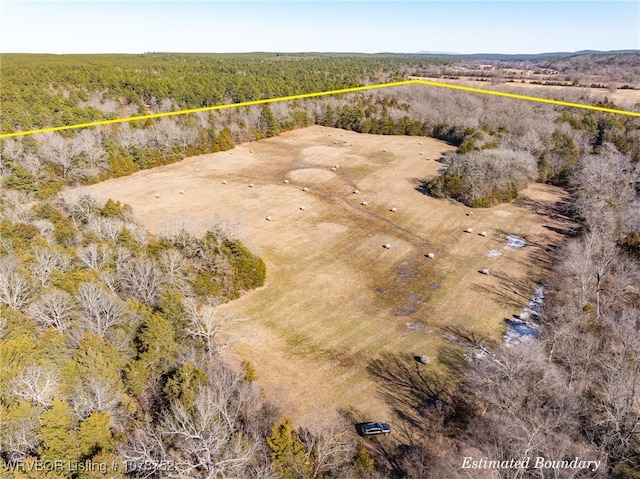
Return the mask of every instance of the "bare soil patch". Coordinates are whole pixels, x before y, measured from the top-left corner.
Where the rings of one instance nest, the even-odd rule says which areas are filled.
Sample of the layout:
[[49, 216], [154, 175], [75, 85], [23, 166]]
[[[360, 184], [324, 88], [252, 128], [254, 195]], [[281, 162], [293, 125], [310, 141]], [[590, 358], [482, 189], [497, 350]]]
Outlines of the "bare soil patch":
[[[565, 197], [560, 189], [542, 185], [531, 185], [520, 202], [468, 213], [469, 209], [459, 204], [427, 197], [418, 190], [419, 180], [436, 175], [441, 164], [434, 160], [454, 147], [430, 138], [367, 135], [314, 126], [238, 147], [231, 151], [198, 156], [176, 163], [67, 192], [68, 198], [87, 193], [100, 200], [115, 199], [131, 204], [138, 219], [155, 235], [184, 226], [198, 234], [223, 217], [238, 223], [239, 238], [268, 263], [267, 285], [225, 306], [240, 319], [229, 332], [241, 340], [224, 354], [253, 362], [266, 395], [299, 424], [312, 425], [334, 408], [351, 409], [363, 420], [391, 420], [388, 406], [377, 396], [376, 385], [365, 372], [368, 361], [384, 352], [405, 352], [433, 357], [443, 340], [436, 327], [456, 324], [500, 339], [506, 328], [504, 319], [521, 310], [544, 277], [551, 250], [561, 241], [566, 222], [556, 207]], [[527, 248], [507, 248], [506, 236], [515, 234], [528, 242]], [[489, 250], [502, 250], [498, 257], [487, 257]], [[490, 276], [478, 273], [490, 266]]]

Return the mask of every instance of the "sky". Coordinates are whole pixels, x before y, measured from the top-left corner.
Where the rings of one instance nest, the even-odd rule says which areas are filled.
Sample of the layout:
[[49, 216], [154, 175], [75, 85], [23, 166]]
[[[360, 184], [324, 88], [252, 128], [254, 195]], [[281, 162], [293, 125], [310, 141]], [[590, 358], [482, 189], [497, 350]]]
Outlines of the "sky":
[[413, 0], [407, 1], [268, 1], [166, 1], [158, 0], [62, 1], [0, 0], [0, 52], [55, 53], [228, 52], [350, 52], [373, 53], [384, 52], [413, 53], [421, 51], [463, 53], [533, 53], [596, 50], [640, 49], [640, 0], [609, 1], [587, 0], [552, 1], [484, 0], [450, 1]]

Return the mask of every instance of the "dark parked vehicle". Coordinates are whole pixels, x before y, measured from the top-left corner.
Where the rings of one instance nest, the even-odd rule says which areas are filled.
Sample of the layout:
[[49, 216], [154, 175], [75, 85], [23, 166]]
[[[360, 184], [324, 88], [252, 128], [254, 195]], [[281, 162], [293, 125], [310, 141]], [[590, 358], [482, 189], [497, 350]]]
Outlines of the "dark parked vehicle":
[[391, 427], [388, 423], [372, 422], [368, 422], [360, 424], [360, 431], [363, 436], [380, 435], [388, 435], [391, 431]]

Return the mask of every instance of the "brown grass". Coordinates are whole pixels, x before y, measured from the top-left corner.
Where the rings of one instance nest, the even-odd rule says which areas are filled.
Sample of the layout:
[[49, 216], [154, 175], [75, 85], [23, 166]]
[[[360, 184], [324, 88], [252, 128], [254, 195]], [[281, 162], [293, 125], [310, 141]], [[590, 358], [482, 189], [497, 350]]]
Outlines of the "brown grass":
[[[69, 197], [88, 193], [100, 200], [114, 198], [132, 205], [139, 220], [156, 234], [184, 225], [199, 234], [213, 221], [223, 217], [239, 223], [239, 238], [268, 263], [268, 284], [225, 306], [240, 319], [229, 332], [241, 340], [225, 353], [229, 357], [252, 360], [266, 395], [300, 424], [312, 424], [336, 407], [356, 410], [362, 419], [389, 420], [389, 407], [376, 395], [376, 385], [365, 373], [367, 362], [383, 352], [403, 352], [434, 357], [442, 339], [436, 327], [455, 324], [497, 338], [504, 332], [504, 319], [521, 309], [544, 276], [549, 249], [563, 238], [553, 228], [563, 228], [563, 219], [549, 214], [563, 197], [562, 190], [537, 184], [525, 191], [528, 201], [477, 211], [466, 217], [468, 207], [428, 197], [417, 190], [419, 179], [434, 176], [442, 165], [434, 160], [453, 147], [429, 138], [365, 135], [328, 128], [312, 127], [237, 147], [233, 151], [197, 156], [178, 163], [67, 192]], [[536, 246], [519, 249], [504, 249], [506, 234], [518, 234]], [[492, 259], [485, 255], [490, 249], [502, 250], [502, 255]], [[485, 266], [491, 266], [490, 277], [477, 273]], [[409, 329], [406, 323], [420, 323], [422, 330]], [[329, 171], [336, 163], [341, 167], [335, 172]], [[425, 258], [430, 251], [436, 254], [434, 259]], [[463, 232], [468, 227], [475, 229], [473, 234]], [[487, 230], [487, 238], [477, 235]]]

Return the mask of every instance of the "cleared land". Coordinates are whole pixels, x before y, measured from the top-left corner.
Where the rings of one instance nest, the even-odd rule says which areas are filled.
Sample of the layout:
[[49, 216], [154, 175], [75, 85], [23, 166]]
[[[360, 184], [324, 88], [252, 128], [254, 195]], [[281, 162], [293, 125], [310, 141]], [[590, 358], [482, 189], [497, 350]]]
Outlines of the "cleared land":
[[[266, 396], [299, 424], [311, 426], [336, 407], [354, 410], [361, 419], [392, 420], [388, 408], [376, 393], [376, 385], [366, 374], [367, 361], [386, 351], [433, 356], [444, 340], [436, 328], [445, 325], [461, 326], [498, 338], [505, 332], [504, 320], [523, 308], [544, 276], [551, 249], [560, 242], [568, 224], [556, 209], [564, 197], [561, 189], [533, 184], [516, 204], [474, 211], [455, 203], [428, 197], [420, 191], [421, 180], [435, 176], [443, 165], [435, 160], [454, 147], [430, 138], [367, 135], [316, 126], [283, 134], [275, 138], [238, 146], [232, 151], [203, 155], [159, 168], [69, 191], [68, 198], [87, 193], [102, 201], [111, 198], [131, 204], [138, 218], [152, 233], [161, 234], [184, 226], [200, 234], [213, 222], [225, 219], [238, 224], [238, 237], [268, 263], [267, 285], [223, 307], [240, 318], [228, 331], [240, 340], [224, 354], [253, 361]], [[516, 235], [529, 243], [525, 248], [507, 247], [507, 235]], [[478, 273], [490, 266], [490, 276]]]
[[610, 91], [606, 88], [595, 88], [583, 86], [573, 86], [547, 85], [531, 82], [531, 80], [521, 79], [510, 81], [504, 81], [494, 85], [490, 81], [476, 80], [468, 78], [452, 79], [444, 79], [424, 77], [411, 77], [409, 78], [434, 81], [483, 89], [501, 91], [545, 98], [563, 98], [566, 94], [573, 98], [588, 99], [594, 102], [603, 102], [607, 100], [612, 102], [619, 108], [635, 111], [640, 103], [640, 90], [624, 89], [617, 89]]

